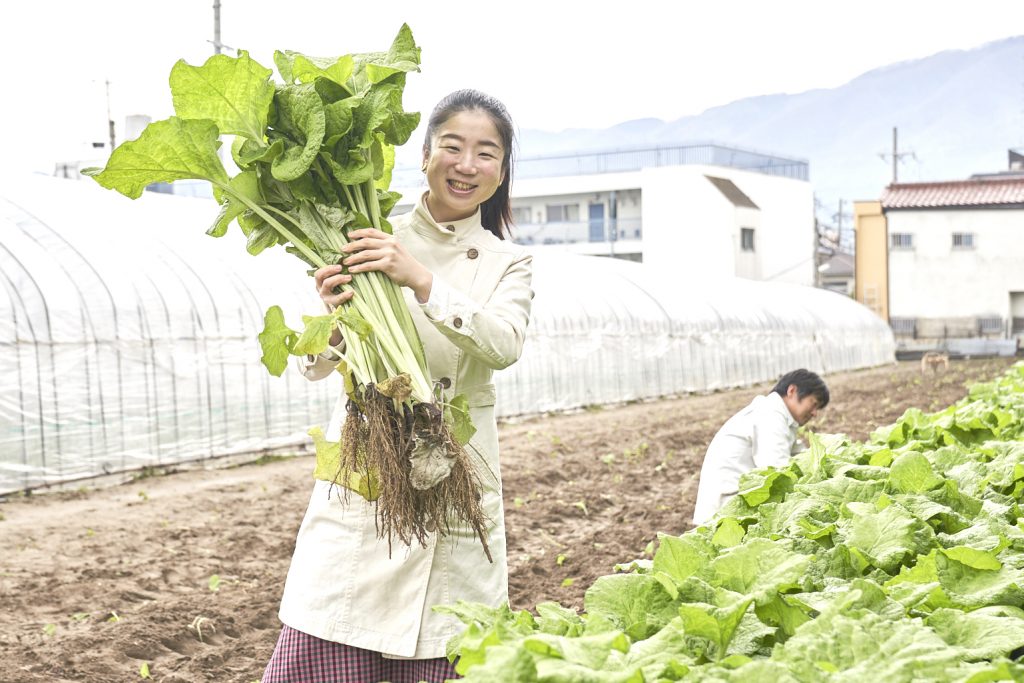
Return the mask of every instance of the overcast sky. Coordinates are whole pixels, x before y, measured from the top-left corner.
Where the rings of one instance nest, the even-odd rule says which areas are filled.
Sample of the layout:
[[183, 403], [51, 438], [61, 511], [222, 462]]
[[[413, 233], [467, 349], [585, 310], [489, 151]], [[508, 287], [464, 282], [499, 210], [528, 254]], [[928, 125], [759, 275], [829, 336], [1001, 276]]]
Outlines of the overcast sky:
[[[410, 76], [406, 92], [406, 108], [426, 113], [443, 94], [461, 87], [478, 87], [504, 100], [520, 129], [601, 128], [635, 118], [654, 117], [669, 121], [747, 96], [835, 87], [873, 68], [950, 49], [963, 49], [1024, 33], [1023, 0], [719, 0], [712, 2], [629, 0], [519, 0], [501, 3], [376, 0], [221, 0], [221, 40], [231, 48], [244, 48], [268, 68], [275, 48], [325, 56], [386, 49], [403, 22], [409, 24], [422, 51], [422, 73]], [[5, 4], [0, 29], [0, 53], [7, 73], [4, 104], [0, 111], [6, 169], [52, 172], [54, 161], [83, 156], [89, 142], [106, 140], [107, 96], [120, 143], [126, 114], [147, 114], [158, 120], [172, 114], [167, 75], [177, 58], [199, 65], [212, 53], [213, 0], [36, 1]], [[1024, 68], [1021, 64], [1021, 107], [1024, 111]]]

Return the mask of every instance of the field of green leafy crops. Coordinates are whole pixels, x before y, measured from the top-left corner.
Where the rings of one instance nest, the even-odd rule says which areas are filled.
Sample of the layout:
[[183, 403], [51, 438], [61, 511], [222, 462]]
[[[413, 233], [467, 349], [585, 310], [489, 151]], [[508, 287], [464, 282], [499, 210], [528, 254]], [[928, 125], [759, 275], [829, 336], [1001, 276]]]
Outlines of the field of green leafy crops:
[[638, 560], [617, 566], [620, 572], [597, 579], [587, 590], [582, 614], [549, 601], [531, 612], [464, 604], [448, 609], [469, 626], [449, 647], [467, 681], [637, 683], [660, 681], [865, 681], [890, 683], [904, 681], [1024, 681], [1024, 665], [1013, 660], [1024, 651], [1024, 440], [1024, 363], [1018, 363], [998, 380], [974, 386], [967, 398], [934, 415], [910, 409], [892, 426], [876, 431], [866, 443], [852, 442], [842, 436], [812, 437], [810, 449], [795, 457], [787, 468], [756, 471], [741, 479], [741, 492], [711, 523], [680, 536], [662, 536], [652, 560]]

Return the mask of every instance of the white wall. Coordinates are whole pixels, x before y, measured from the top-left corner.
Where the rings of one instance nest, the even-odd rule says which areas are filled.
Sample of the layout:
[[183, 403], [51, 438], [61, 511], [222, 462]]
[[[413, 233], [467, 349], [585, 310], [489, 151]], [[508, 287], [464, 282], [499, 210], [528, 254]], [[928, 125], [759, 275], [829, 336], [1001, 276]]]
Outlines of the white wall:
[[[607, 202], [607, 192], [629, 190], [633, 196], [639, 188], [640, 200], [636, 206], [618, 196], [619, 224], [639, 214], [642, 218], [643, 263], [648, 266], [697, 277], [727, 277], [738, 276], [813, 286], [814, 274], [812, 258], [814, 235], [813, 194], [810, 182], [717, 166], [683, 165], [646, 168], [638, 172], [519, 179], [514, 181], [512, 198], [515, 206], [531, 205], [532, 218], [543, 212], [545, 203], [579, 202], [581, 230], [585, 230], [588, 203], [598, 196]], [[737, 208], [705, 176], [728, 178], [760, 208], [756, 210]], [[740, 252], [740, 227], [755, 227], [755, 255]], [[423, 192], [420, 188], [396, 188], [409, 202]], [[568, 249], [580, 253], [603, 253], [608, 249], [589, 245]], [[566, 248], [562, 245], [548, 245], [550, 249]]]
[[[644, 263], [663, 269], [685, 268], [700, 277], [722, 277], [759, 272], [759, 279], [806, 285], [813, 285], [813, 240], [814, 236], [813, 193], [809, 182], [722, 167], [688, 165], [645, 169], [641, 172], [644, 231]], [[754, 212], [748, 209], [739, 210], [707, 179], [706, 175], [728, 178], [759, 207], [757, 224], [746, 225]], [[754, 227], [756, 256], [738, 261], [740, 227]]]
[[[889, 262], [890, 316], [920, 318], [1010, 316], [1010, 291], [1024, 291], [1024, 209], [997, 210], [938, 210], [922, 211], [902, 210], [886, 212], [890, 233], [912, 233], [914, 244], [913, 250], [890, 250]], [[974, 232], [975, 249], [952, 249], [953, 232]]]
[[678, 166], [643, 169], [641, 194], [644, 223], [643, 264], [660, 272], [676, 272], [682, 277], [704, 279], [716, 279], [734, 276], [736, 269], [732, 230], [735, 225], [735, 208], [705, 176], [701, 169], [706, 167]]

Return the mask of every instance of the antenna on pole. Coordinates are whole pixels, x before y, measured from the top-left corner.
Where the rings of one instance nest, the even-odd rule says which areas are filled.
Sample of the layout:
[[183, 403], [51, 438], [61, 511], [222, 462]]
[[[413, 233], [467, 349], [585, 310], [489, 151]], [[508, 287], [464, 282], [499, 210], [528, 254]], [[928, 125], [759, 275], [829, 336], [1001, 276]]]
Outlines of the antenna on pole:
[[912, 151], [908, 151], [900, 152], [898, 146], [898, 131], [897, 127], [893, 127], [892, 132], [892, 149], [891, 153], [879, 153], [879, 157], [886, 160], [891, 158], [892, 164], [892, 184], [898, 183], [898, 163], [903, 157], [908, 156], [916, 160], [916, 154]]

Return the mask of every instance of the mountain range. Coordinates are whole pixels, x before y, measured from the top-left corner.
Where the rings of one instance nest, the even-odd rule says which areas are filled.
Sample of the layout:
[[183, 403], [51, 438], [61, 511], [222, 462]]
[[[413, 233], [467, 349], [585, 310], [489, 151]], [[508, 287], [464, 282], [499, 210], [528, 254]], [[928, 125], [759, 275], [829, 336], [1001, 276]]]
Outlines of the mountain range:
[[963, 179], [974, 173], [994, 172], [1007, 169], [1007, 149], [1024, 145], [1024, 36], [1016, 36], [966, 50], [952, 50], [871, 70], [836, 88], [811, 90], [796, 94], [775, 94], [746, 98], [672, 121], [649, 118], [627, 121], [605, 129], [570, 129], [554, 132], [527, 129], [520, 131], [520, 158], [577, 152], [713, 142], [809, 161], [811, 182], [823, 208], [834, 210], [840, 199], [847, 201], [878, 198], [892, 178], [893, 127], [898, 130], [899, 182]]

